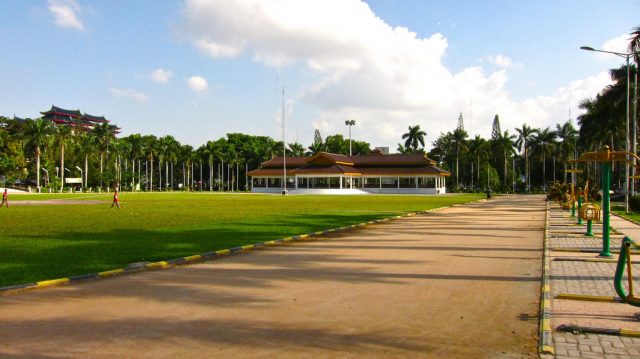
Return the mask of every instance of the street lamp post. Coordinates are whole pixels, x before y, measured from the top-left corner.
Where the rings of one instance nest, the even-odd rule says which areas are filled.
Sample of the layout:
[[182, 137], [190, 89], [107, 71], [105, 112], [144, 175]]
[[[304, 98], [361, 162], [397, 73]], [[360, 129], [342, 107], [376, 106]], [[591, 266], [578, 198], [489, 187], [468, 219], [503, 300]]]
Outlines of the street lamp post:
[[[82, 169], [83, 168], [78, 167], [80, 166], [74, 166], [80, 171], [81, 175], [81, 180], [83, 184], [84, 182], [84, 173]], [[81, 187], [83, 187], [82, 185]]]
[[[615, 55], [626, 59], [626, 64], [627, 74], [626, 72], [627, 84], [626, 109], [626, 120], [625, 143], [625, 151], [630, 151], [636, 153], [635, 148], [630, 149], [629, 137], [630, 131], [629, 101], [630, 91], [630, 80], [629, 76], [630, 62], [630, 58], [637, 53], [622, 53], [610, 51], [594, 49], [593, 47], [583, 46], [579, 48], [588, 51], [607, 53]], [[629, 157], [627, 154], [625, 164], [625, 182], [624, 186], [625, 202], [625, 212], [629, 214], [629, 180], [630, 174]], [[631, 186], [633, 193], [634, 191], [634, 185], [632, 181]], [[635, 175], [635, 166], [632, 166], [632, 170]], [[634, 123], [633, 133], [635, 134], [636, 130]]]
[[349, 155], [352, 156], [352, 147], [351, 132], [351, 128], [354, 124], [355, 126], [355, 120], [346, 120], [345, 123], [349, 128]]

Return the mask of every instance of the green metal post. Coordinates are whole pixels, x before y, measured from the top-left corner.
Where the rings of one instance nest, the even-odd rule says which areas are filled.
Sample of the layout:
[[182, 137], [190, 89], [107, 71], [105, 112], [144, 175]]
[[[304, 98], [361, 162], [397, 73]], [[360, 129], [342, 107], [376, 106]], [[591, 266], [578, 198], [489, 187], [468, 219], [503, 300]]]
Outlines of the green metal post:
[[588, 220], [587, 223], [587, 233], [586, 231], [585, 236], [589, 236], [591, 237], [593, 236], [592, 225], [592, 220]]
[[[578, 197], [578, 212], [580, 213], [582, 205], [582, 197], [580, 194]], [[584, 224], [583, 223], [582, 219], [579, 215], [577, 224], [580, 225]]]
[[607, 257], [611, 257], [610, 246], [610, 237], [609, 233], [610, 227], [610, 219], [609, 215], [610, 209], [610, 194], [611, 162], [603, 161], [601, 166], [602, 172], [603, 210], [602, 214], [603, 218], [603, 247], [600, 256]]

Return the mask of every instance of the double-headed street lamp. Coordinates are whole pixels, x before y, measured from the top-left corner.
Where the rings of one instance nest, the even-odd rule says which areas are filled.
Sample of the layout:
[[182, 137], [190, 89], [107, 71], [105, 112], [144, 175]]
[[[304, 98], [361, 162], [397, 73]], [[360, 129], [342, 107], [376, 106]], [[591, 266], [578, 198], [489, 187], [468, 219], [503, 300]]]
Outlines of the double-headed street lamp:
[[84, 173], [83, 169], [78, 166], [74, 166], [80, 171], [81, 175], [81, 179], [82, 183], [81, 182], [81, 187], [86, 187], [86, 183], [84, 181]]
[[356, 124], [355, 120], [346, 120], [345, 123], [349, 128], [349, 155], [352, 156], [352, 149], [351, 132], [351, 127]]
[[[590, 51], [612, 54], [626, 59], [626, 65], [627, 71], [626, 75], [627, 79], [626, 115], [625, 147], [625, 151], [630, 151], [634, 153], [636, 152], [636, 122], [635, 115], [633, 120], [632, 145], [630, 150], [629, 136], [630, 130], [629, 102], [630, 92], [630, 78], [629, 74], [630, 64], [630, 58], [636, 54], [636, 52], [628, 53], [622, 53], [610, 51], [595, 49], [593, 47], [583, 46], [579, 49]], [[625, 182], [624, 186], [625, 202], [625, 212], [629, 214], [629, 179], [630, 175], [629, 170], [629, 159], [627, 155], [627, 161], [625, 161]], [[632, 193], [635, 192], [633, 181], [631, 184], [631, 189]], [[635, 166], [633, 166], [632, 170], [635, 175]]]

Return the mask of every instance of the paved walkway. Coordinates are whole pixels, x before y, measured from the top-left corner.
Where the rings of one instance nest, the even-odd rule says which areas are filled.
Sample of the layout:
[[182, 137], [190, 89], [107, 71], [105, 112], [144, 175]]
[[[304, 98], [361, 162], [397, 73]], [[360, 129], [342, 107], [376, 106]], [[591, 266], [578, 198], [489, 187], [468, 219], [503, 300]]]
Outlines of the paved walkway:
[[0, 297], [0, 358], [131, 357], [309, 357], [350, 357], [519, 358], [536, 356], [542, 244], [545, 203], [542, 196], [507, 196], [376, 225], [323, 240], [282, 246], [170, 270], [163, 270]]
[[[598, 252], [602, 249], [602, 224], [594, 224], [594, 237], [585, 237], [586, 225], [577, 226], [577, 218], [572, 218], [569, 211], [563, 210], [555, 203], [550, 205], [548, 232], [551, 259], [550, 264], [550, 271], [552, 302], [552, 328], [555, 329], [562, 325], [574, 325], [585, 327], [619, 330], [640, 330], [640, 322], [633, 317], [640, 309], [623, 303], [609, 303], [556, 299], [558, 294], [573, 294], [614, 297], [613, 277], [615, 272], [617, 253], [608, 260], [597, 259]], [[556, 358], [640, 358], [640, 339], [613, 335], [569, 333], [553, 331], [553, 339]], [[615, 230], [611, 235], [611, 250], [619, 250], [624, 234], [640, 239], [640, 227], [619, 217], [611, 216], [611, 225]], [[640, 279], [640, 264], [633, 267], [635, 279]], [[567, 252], [570, 248], [596, 252], [592, 253]], [[640, 281], [634, 280], [634, 288], [640, 288]]]

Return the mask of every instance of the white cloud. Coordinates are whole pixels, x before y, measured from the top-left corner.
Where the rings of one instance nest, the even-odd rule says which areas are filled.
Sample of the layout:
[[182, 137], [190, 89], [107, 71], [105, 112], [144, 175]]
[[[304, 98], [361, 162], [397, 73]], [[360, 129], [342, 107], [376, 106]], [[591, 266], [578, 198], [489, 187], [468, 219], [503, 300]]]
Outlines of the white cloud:
[[151, 72], [151, 78], [155, 81], [159, 83], [168, 83], [174, 74], [170, 71], [159, 68]]
[[489, 56], [488, 59], [489, 62], [497, 66], [505, 68], [508, 68], [514, 65], [511, 59], [508, 57], [501, 54], [499, 54], [495, 56]]
[[110, 88], [109, 91], [111, 94], [117, 97], [121, 97], [128, 98], [140, 103], [146, 102], [149, 98], [148, 96], [143, 93], [140, 92], [133, 89], [124, 89]]
[[185, 79], [189, 87], [193, 90], [197, 92], [203, 92], [207, 90], [208, 86], [207, 80], [200, 76], [193, 76], [186, 79]]
[[82, 10], [75, 0], [49, 0], [48, 4], [48, 8], [51, 14], [53, 15], [55, 24], [60, 27], [72, 28], [78, 30], [84, 30], [84, 25], [76, 15]]
[[463, 112], [467, 129], [485, 136], [490, 135], [492, 118], [498, 112], [504, 129], [520, 126], [525, 122], [534, 127], [544, 127], [568, 119], [569, 92], [575, 100], [594, 95], [610, 80], [603, 75], [575, 82], [551, 95], [520, 101], [513, 100], [505, 86], [508, 79], [505, 68], [516, 64], [502, 54], [488, 59], [502, 68], [486, 74], [481, 67], [470, 67], [454, 73], [445, 67], [442, 61], [448, 46], [448, 39], [438, 32], [423, 38], [403, 27], [391, 27], [373, 13], [367, 4], [359, 0], [327, 0], [322, 2], [307, 0], [258, 1], [254, 0], [223, 1], [187, 0], [184, 9], [184, 31], [194, 46], [213, 58], [248, 56], [267, 66], [283, 66], [294, 63], [305, 65], [315, 82], [309, 83], [296, 96], [297, 107], [307, 105], [317, 111], [308, 120], [307, 137], [312, 136], [314, 126], [326, 132], [322, 135], [345, 131], [344, 119], [356, 119], [359, 127], [356, 138], [369, 140], [373, 145], [395, 145], [409, 125], [420, 124], [428, 133], [429, 144], [439, 133], [454, 130], [459, 112]]
[[[600, 47], [604, 50], [622, 53], [627, 53], [627, 47], [629, 42], [630, 34], [623, 34], [619, 36], [611, 39], [607, 41]], [[603, 58], [613, 58], [615, 55], [600, 53], [598, 54]]]

